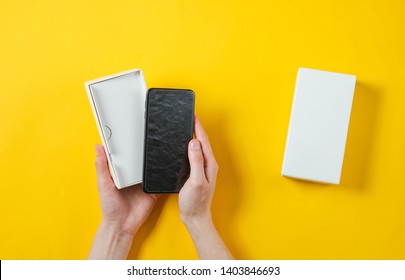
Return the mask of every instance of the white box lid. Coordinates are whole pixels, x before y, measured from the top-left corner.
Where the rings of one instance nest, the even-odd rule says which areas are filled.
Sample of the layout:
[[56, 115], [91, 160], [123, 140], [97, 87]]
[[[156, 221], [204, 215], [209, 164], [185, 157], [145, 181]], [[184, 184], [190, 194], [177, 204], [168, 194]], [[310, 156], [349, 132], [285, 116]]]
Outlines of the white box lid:
[[312, 69], [300, 68], [298, 72], [291, 115], [282, 171], [282, 175], [300, 179], [335, 184], [339, 185], [343, 161], [347, 135], [356, 80], [356, 76]]

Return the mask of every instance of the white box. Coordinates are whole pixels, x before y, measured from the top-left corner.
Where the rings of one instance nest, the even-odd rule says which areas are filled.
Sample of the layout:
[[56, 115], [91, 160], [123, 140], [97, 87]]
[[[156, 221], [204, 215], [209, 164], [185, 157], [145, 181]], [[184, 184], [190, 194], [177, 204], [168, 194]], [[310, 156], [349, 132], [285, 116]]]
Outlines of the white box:
[[353, 98], [356, 80], [356, 76], [324, 71], [300, 68], [298, 72], [291, 114], [282, 170], [282, 175], [299, 179], [339, 185], [342, 167]]
[[126, 187], [142, 182], [143, 162], [144, 132], [144, 122], [145, 102], [147, 90], [146, 84], [141, 70], [137, 69], [131, 70], [93, 80], [85, 83], [85, 87], [87, 92], [102, 142], [105, 148], [110, 169], [115, 185], [120, 189]]

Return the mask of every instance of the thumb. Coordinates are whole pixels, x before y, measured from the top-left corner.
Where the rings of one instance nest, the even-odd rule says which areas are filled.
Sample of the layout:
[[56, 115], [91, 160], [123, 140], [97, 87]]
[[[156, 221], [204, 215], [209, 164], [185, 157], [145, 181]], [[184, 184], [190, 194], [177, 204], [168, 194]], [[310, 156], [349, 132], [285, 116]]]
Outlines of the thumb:
[[112, 180], [108, 166], [107, 160], [104, 148], [102, 145], [96, 145], [96, 162], [95, 162], [97, 174], [97, 178], [99, 190], [103, 190], [111, 187], [111, 185], [114, 186], [114, 184]]
[[190, 165], [190, 178], [193, 183], [199, 185], [199, 184], [203, 184], [206, 179], [205, 177], [204, 168], [204, 158], [202, 152], [201, 145], [199, 141], [195, 139], [194, 139], [189, 142], [188, 151], [188, 153]]

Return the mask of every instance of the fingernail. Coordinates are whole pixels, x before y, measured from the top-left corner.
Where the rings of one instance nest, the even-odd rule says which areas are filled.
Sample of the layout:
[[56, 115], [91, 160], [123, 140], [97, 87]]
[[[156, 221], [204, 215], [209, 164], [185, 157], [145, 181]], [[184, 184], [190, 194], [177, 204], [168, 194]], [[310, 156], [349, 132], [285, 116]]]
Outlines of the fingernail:
[[97, 157], [99, 154], [97, 147], [98, 146], [95, 146], [96, 154]]
[[191, 143], [191, 150], [200, 150], [200, 144], [198, 140], [193, 140]]

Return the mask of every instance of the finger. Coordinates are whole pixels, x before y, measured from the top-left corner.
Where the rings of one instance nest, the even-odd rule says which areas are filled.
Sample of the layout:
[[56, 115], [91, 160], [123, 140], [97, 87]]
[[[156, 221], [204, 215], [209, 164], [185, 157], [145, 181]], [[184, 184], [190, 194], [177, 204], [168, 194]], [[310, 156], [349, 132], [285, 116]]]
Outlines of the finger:
[[189, 142], [188, 151], [188, 153], [190, 165], [190, 175], [189, 179], [193, 184], [194, 185], [198, 185], [202, 184], [206, 181], [204, 169], [204, 159], [201, 148], [201, 145], [199, 141], [195, 139], [194, 139]]
[[207, 179], [210, 182], [215, 181], [218, 169], [218, 166], [216, 161], [210, 144], [209, 139], [196, 115], [195, 118], [195, 125], [194, 127], [196, 139], [200, 141], [202, 148], [204, 159], [204, 165], [206, 173]]
[[96, 162], [95, 162], [97, 174], [98, 188], [101, 190], [107, 189], [113, 186], [114, 186], [114, 182], [112, 180], [108, 166], [107, 160], [104, 148], [102, 145], [97, 144], [96, 147]]

